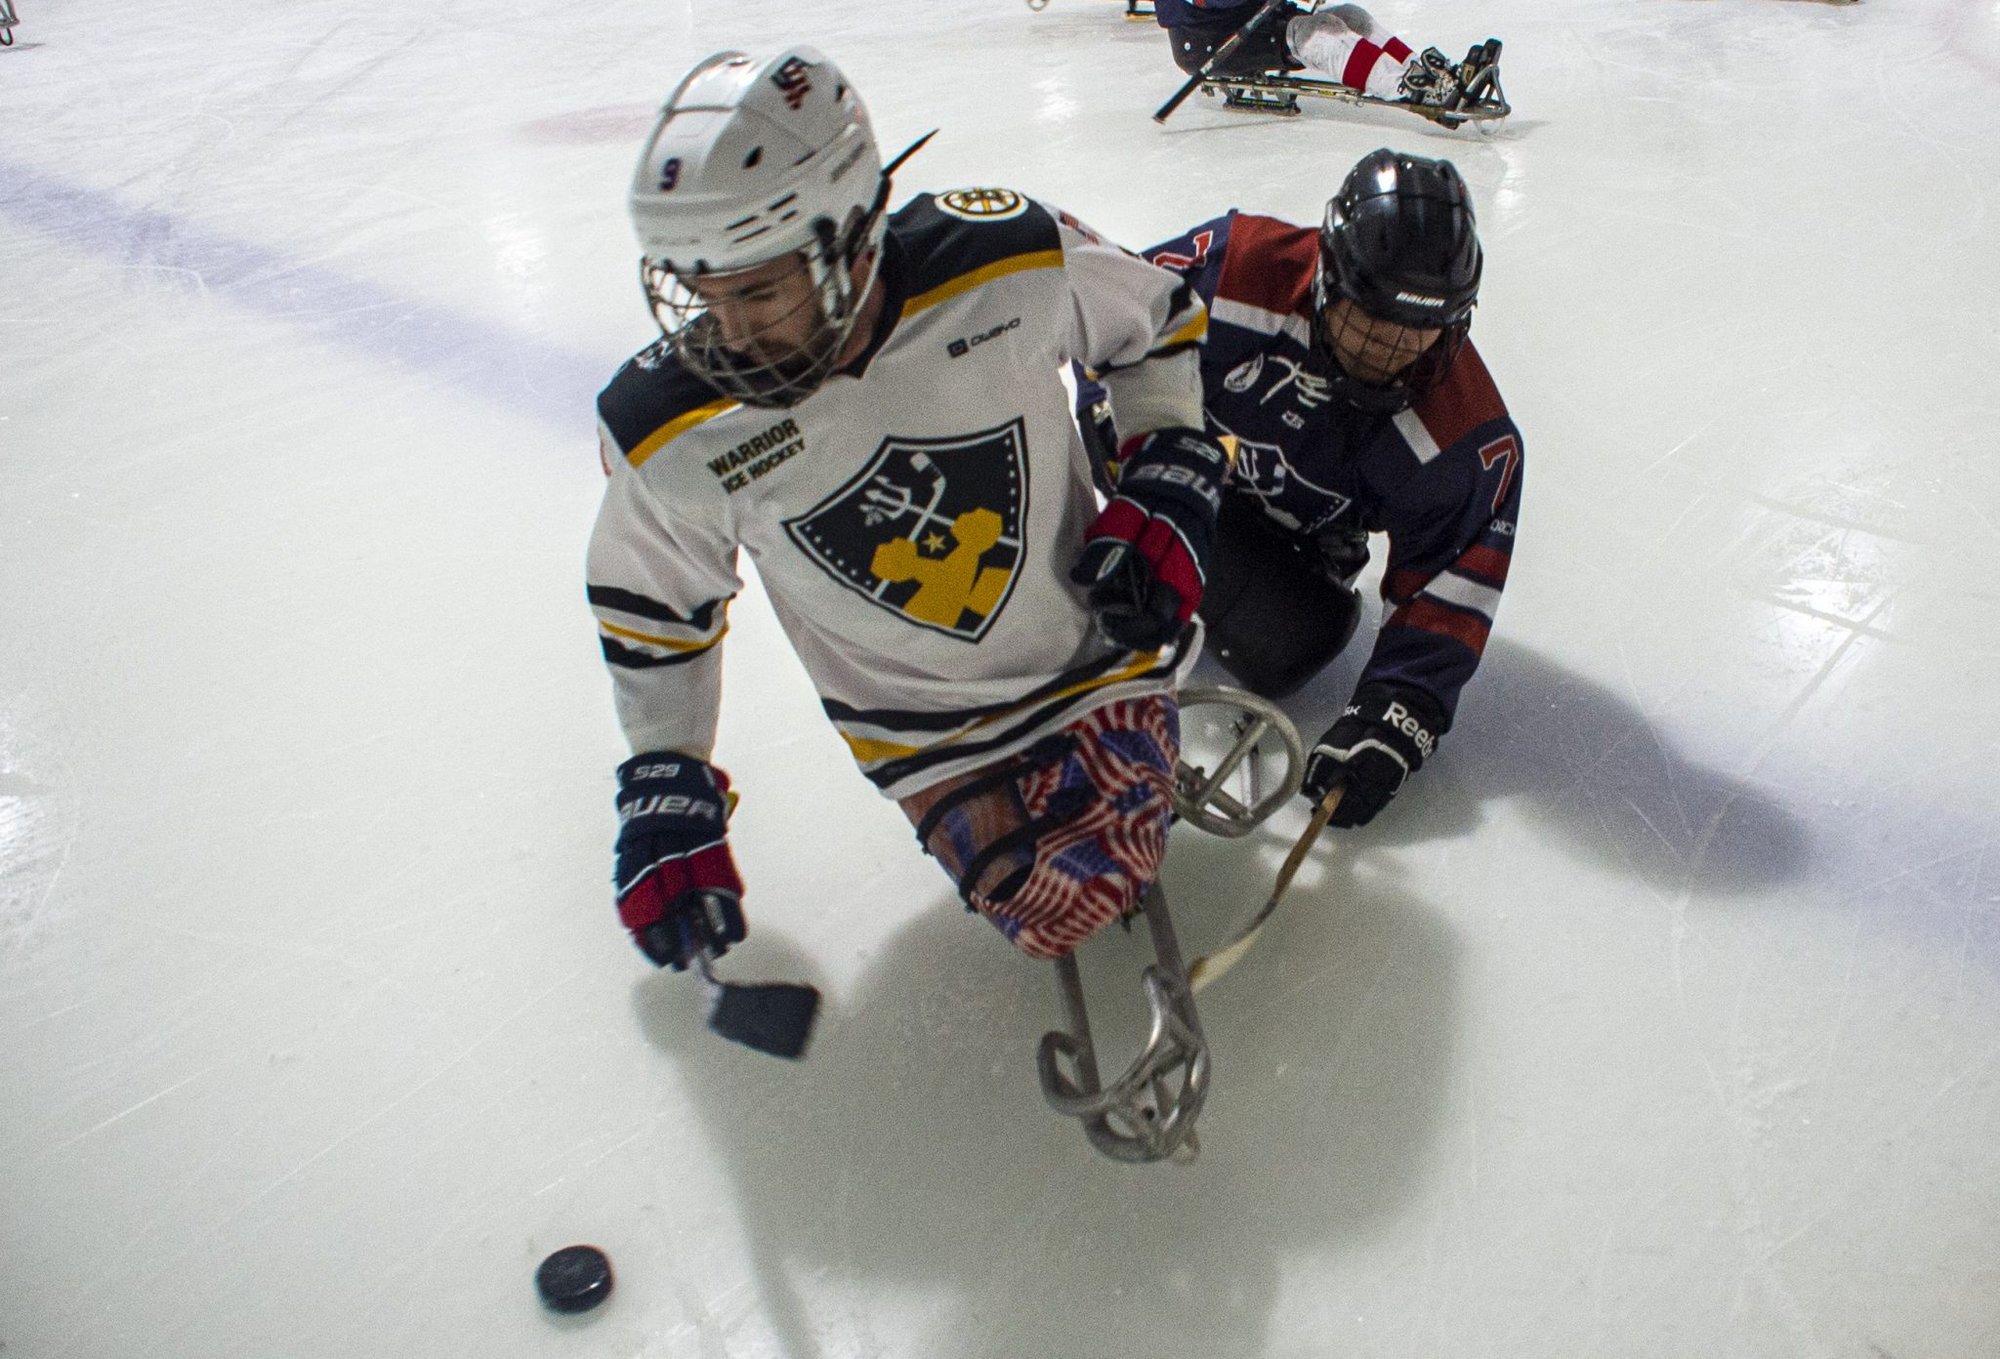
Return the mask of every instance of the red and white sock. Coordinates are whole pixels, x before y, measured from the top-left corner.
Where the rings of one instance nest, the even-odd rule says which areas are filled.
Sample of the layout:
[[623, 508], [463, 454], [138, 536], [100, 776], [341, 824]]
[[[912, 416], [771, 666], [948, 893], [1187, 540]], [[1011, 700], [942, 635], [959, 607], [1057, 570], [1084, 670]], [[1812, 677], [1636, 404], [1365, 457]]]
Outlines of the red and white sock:
[[1359, 5], [1345, 4], [1292, 19], [1287, 26], [1287, 40], [1294, 57], [1314, 72], [1369, 94], [1392, 99], [1400, 93], [1401, 79], [1413, 49], [1382, 26]]

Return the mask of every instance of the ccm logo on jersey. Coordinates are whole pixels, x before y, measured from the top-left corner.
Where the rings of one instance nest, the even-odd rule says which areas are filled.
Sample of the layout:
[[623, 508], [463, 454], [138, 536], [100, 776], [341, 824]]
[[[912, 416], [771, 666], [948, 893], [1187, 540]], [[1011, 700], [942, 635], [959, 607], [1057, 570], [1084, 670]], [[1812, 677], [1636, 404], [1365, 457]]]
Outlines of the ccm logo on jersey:
[[995, 326], [985, 333], [973, 337], [956, 339], [947, 344], [947, 353], [954, 358], [965, 355], [973, 348], [1017, 328], [1022, 320], [1018, 316], [1005, 323]]

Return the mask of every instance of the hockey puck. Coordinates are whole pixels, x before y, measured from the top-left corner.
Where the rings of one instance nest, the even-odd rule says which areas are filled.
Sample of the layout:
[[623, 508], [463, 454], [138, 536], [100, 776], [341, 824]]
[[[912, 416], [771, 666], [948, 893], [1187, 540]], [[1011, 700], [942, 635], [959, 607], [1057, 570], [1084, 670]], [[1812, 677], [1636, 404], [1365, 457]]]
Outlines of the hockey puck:
[[613, 1278], [610, 1262], [603, 1251], [591, 1245], [572, 1245], [553, 1252], [540, 1264], [535, 1277], [536, 1287], [544, 1304], [553, 1311], [569, 1315], [589, 1311], [602, 1303], [612, 1290]]

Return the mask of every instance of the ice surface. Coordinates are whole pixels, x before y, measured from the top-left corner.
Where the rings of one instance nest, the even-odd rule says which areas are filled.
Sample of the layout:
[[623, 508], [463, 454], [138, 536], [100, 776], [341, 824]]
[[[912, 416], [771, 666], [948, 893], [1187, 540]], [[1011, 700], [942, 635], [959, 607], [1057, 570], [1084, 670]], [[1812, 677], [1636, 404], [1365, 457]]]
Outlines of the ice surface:
[[[2000, 903], [1996, 413], [2000, 351], [2000, 11], [1988, 0], [1549, 0], [1374, 7], [1403, 35], [1453, 53], [1497, 33], [1515, 117], [1492, 139], [1330, 105], [1281, 121], [1190, 102], [1162, 129], [1147, 117], [1178, 83], [1161, 34], [1108, 0], [637, 3], [26, 0], [0, 61], [0, 1283], [3, 1359], [346, 1359], [350, 1356], [945, 1357], [1983, 1359], [2000, 1353]], [[1104, 1161], [1039, 1102], [1031, 1050], [1058, 1015], [1054, 979], [969, 918], [829, 730], [760, 599], [735, 609], [721, 755], [745, 794], [735, 833], [754, 933], [726, 973], [813, 980], [829, 997], [813, 1054], [795, 1067], [714, 1040], [687, 981], [648, 971], [607, 904], [615, 731], [579, 576], [599, 486], [590, 398], [649, 331], [621, 197], [653, 105], [701, 54], [816, 42], [858, 82], [889, 150], [943, 129], [900, 176], [904, 190], [999, 182], [1036, 193], [1137, 246], [1233, 205], [1310, 222], [1348, 164], [1382, 143], [1455, 159], [1475, 191], [1490, 261], [1475, 333], [1528, 440], [1521, 546], [1494, 643], [1438, 760], [1374, 828], [1329, 837], [1256, 951], [1202, 1003], [1217, 1070], [1195, 1167], [1136, 1170]], [[1263, 893], [1303, 809], [1247, 843], [1181, 838], [1168, 876], [1184, 945], [1204, 951]], [[535, 1263], [575, 1240], [611, 1253], [619, 1291], [598, 1313], [558, 1322], [536, 1307]], [[1136, 938], [1088, 948], [1087, 980], [1134, 962]], [[1304, 697], [1308, 722], [1340, 698], [1350, 667]]]

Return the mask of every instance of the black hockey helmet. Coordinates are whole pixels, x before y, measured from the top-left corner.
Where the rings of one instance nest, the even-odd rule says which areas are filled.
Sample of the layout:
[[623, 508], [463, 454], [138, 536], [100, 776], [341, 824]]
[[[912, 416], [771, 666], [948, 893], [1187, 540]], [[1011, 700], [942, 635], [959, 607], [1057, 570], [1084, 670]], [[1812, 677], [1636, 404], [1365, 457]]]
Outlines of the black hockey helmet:
[[[1484, 265], [1470, 193], [1451, 162], [1408, 155], [1383, 148], [1367, 155], [1353, 168], [1327, 206], [1319, 237], [1319, 258], [1314, 287], [1316, 319], [1312, 335], [1344, 397], [1365, 408], [1391, 411], [1404, 408], [1440, 380], [1467, 332]], [[1331, 339], [1325, 332], [1328, 310], [1344, 297], [1370, 318], [1406, 327], [1444, 331], [1437, 343], [1391, 384], [1367, 383], [1347, 377], [1333, 357]]]

